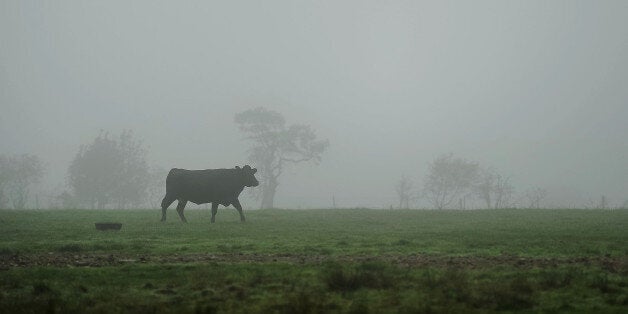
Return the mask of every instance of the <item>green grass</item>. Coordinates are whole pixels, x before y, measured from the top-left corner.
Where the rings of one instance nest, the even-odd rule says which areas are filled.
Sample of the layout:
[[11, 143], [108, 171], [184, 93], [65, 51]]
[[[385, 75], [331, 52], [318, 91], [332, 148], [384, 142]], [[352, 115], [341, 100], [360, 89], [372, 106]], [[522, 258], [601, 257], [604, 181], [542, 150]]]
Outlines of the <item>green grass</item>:
[[[169, 211], [169, 219], [164, 223], [159, 222], [160, 214], [157, 210], [118, 210], [0, 211], [0, 251], [27, 253], [55, 252], [103, 252], [150, 253], [154, 254], [178, 252], [195, 253], [274, 253], [338, 255], [349, 254], [421, 254], [476, 255], [569, 256], [628, 255], [628, 211], [558, 210], [404, 211], [393, 211], [358, 209], [352, 210], [263, 210], [246, 212], [247, 222], [241, 224], [234, 209], [220, 209], [215, 224], [209, 224], [209, 210], [191, 210], [186, 212], [189, 224], [181, 223], [173, 210]], [[95, 230], [94, 222], [114, 221], [123, 223], [123, 230], [116, 232], [100, 232]]]
[[[210, 210], [190, 210], [186, 212], [189, 224], [180, 223], [174, 210], [170, 210], [167, 223], [159, 222], [160, 210], [30, 210], [22, 211], [0, 210], [0, 277], [0, 313], [78, 312], [109, 313], [113, 312], [240, 313], [364, 312], [417, 313], [440, 312], [625, 312], [628, 306], [628, 210], [502, 210], [444, 211], [343, 209], [339, 210], [263, 210], [246, 212], [247, 222], [242, 224], [235, 209], [220, 209], [215, 224], [209, 224]], [[102, 232], [94, 230], [94, 222], [122, 222], [122, 230]], [[87, 267], [72, 262], [85, 257], [115, 261]], [[31, 261], [19, 266], [11, 263], [22, 258]], [[63, 261], [45, 266], [48, 259]]]
[[263, 264], [231, 263], [146, 265], [129, 265], [118, 267], [88, 268], [46, 268], [16, 269], [3, 273], [0, 282], [3, 291], [0, 300], [0, 312], [12, 313], [57, 311], [62, 312], [178, 312], [304, 313], [323, 312], [408, 312], [496, 312], [501, 311], [596, 312], [623, 313], [628, 305], [626, 294], [626, 274], [610, 274], [600, 269], [583, 267], [560, 267], [551, 269], [507, 270], [496, 268], [473, 270], [461, 270], [443, 267], [405, 268], [378, 262], [343, 264], [329, 262], [321, 265], [300, 265], [279, 263]]

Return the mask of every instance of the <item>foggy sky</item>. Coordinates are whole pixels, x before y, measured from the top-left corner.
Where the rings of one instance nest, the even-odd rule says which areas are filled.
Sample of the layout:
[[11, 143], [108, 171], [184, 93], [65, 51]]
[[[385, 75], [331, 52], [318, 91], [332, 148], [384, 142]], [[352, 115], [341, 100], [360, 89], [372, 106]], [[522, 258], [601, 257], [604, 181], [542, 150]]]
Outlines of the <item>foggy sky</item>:
[[130, 128], [147, 143], [150, 164], [163, 168], [222, 168], [245, 164], [248, 145], [233, 122], [233, 115], [260, 105], [285, 114], [288, 123], [308, 123], [331, 144], [319, 166], [305, 165], [289, 169], [281, 179], [276, 201], [278, 207], [330, 207], [333, 194], [339, 206], [386, 207], [397, 204], [394, 185], [403, 173], [420, 183], [426, 173], [428, 162], [444, 152], [477, 161], [511, 177], [518, 192], [536, 186], [548, 189], [548, 201], [563, 206], [584, 206], [604, 195], [616, 206], [628, 199], [628, 1], [148, 1], [64, 1], [35, 2], [0, 0], [0, 154], [37, 154], [48, 164], [45, 186], [65, 186], [67, 167], [81, 145], [90, 142], [102, 129], [116, 134]]

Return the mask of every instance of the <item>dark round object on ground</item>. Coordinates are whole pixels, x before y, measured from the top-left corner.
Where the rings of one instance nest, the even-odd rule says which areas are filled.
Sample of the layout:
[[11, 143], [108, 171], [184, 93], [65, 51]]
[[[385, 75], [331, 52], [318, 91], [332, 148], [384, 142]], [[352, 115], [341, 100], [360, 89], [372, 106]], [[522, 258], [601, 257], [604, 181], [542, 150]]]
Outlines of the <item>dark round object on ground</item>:
[[122, 224], [120, 223], [95, 223], [95, 225], [96, 229], [101, 231], [112, 230], [120, 230], [122, 226]]

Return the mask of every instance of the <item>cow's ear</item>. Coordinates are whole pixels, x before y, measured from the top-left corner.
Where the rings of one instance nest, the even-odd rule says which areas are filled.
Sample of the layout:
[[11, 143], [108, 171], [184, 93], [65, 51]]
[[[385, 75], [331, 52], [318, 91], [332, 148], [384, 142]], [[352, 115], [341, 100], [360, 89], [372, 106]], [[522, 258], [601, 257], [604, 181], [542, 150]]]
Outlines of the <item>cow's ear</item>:
[[239, 170], [241, 168], [238, 166], [234, 167]]
[[255, 168], [252, 169], [252, 174], [255, 174], [257, 171], [257, 169]]

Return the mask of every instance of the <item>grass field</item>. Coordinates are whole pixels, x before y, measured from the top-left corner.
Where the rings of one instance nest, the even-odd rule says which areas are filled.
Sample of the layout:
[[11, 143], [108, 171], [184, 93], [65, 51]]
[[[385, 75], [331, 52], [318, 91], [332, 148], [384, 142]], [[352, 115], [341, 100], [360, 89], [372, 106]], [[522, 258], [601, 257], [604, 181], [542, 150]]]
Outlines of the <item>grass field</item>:
[[[188, 225], [181, 223], [173, 209], [169, 211], [168, 221], [161, 223], [158, 210], [86, 210], [22, 211], [0, 210], [0, 313], [81, 312], [108, 313], [115, 312], [275, 313], [336, 312], [373, 313], [483, 312], [628, 312], [628, 210], [495, 210], [449, 211], [343, 209], [339, 210], [262, 210], [245, 212], [248, 221], [241, 224], [235, 209], [220, 209], [215, 224], [209, 224], [209, 210], [187, 210]], [[94, 229], [94, 222], [123, 222], [122, 230], [102, 232]]]

